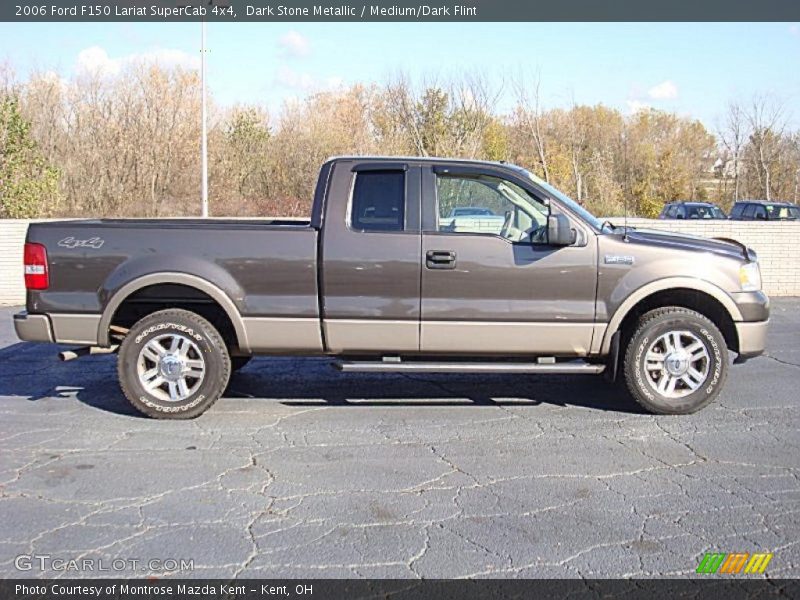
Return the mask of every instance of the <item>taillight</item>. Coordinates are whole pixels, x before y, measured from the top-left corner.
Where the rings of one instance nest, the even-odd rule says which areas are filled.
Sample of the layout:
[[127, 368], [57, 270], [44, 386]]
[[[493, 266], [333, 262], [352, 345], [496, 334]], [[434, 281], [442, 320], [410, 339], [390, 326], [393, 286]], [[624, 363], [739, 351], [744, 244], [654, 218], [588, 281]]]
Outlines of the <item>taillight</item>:
[[49, 288], [49, 274], [48, 269], [47, 254], [45, 246], [37, 243], [26, 243], [24, 249], [24, 274], [26, 289], [33, 290], [43, 290]]

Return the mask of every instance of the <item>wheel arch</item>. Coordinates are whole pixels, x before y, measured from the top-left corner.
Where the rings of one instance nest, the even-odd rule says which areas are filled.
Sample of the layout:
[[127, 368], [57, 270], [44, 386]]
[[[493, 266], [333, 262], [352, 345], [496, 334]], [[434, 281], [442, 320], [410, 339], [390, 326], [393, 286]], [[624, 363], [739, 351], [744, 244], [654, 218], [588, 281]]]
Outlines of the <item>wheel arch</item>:
[[228, 318], [235, 334], [237, 346], [244, 351], [250, 350], [245, 327], [238, 309], [233, 301], [226, 292], [208, 280], [191, 274], [176, 272], [159, 272], [141, 276], [125, 284], [114, 293], [107, 302], [98, 325], [97, 337], [99, 346], [108, 346], [110, 342], [109, 329], [119, 309], [127, 300], [138, 292], [153, 286], [169, 284], [191, 288], [206, 295], [213, 300]]
[[729, 348], [738, 352], [739, 343], [735, 322], [743, 320], [741, 312], [731, 297], [719, 287], [706, 281], [693, 278], [670, 278], [650, 283], [641, 287], [629, 295], [614, 313], [609, 322], [603, 337], [600, 352], [605, 355], [610, 352], [613, 336], [618, 331], [624, 331], [630, 322], [649, 310], [663, 306], [675, 305], [695, 310], [710, 319], [721, 331]]

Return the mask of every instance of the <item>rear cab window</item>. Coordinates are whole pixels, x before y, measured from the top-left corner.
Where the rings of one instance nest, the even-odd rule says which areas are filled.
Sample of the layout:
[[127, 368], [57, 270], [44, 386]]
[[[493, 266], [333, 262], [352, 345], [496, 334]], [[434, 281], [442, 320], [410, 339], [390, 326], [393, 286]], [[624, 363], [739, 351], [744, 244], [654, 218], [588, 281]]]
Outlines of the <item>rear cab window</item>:
[[406, 179], [406, 172], [398, 170], [371, 170], [357, 172], [353, 188], [350, 216], [350, 225], [352, 229], [362, 231], [405, 231]]

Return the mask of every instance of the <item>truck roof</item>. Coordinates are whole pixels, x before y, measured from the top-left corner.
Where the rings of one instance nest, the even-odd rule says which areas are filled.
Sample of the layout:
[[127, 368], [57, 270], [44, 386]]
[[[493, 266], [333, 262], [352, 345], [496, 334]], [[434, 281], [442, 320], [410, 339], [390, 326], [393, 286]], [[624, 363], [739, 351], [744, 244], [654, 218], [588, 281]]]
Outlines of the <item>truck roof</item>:
[[797, 206], [789, 201], [773, 200], [745, 199], [736, 201], [735, 204], [759, 204], [764, 205], [787, 206]]
[[438, 162], [478, 164], [508, 167], [521, 168], [514, 164], [506, 161], [492, 161], [475, 159], [455, 158], [437, 157], [403, 156], [371, 155], [342, 155], [340, 156], [332, 156], [327, 159], [327, 162], [341, 160], [361, 160], [395, 162], [402, 161], [408, 161], [428, 163], [434, 163]]

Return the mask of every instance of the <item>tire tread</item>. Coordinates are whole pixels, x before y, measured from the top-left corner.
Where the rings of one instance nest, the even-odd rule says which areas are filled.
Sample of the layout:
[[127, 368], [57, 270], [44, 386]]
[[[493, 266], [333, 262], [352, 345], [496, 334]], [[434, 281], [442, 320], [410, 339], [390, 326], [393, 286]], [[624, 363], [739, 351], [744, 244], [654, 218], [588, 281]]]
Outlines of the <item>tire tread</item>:
[[[118, 379], [123, 393], [130, 403], [138, 410], [149, 417], [159, 419], [191, 419], [195, 418], [213, 406], [222, 394], [231, 375], [231, 361], [224, 340], [216, 327], [203, 317], [191, 311], [184, 309], [173, 308], [159, 311], [149, 314], [136, 323], [131, 330], [145, 320], [158, 317], [162, 320], [184, 320], [192, 323], [207, 335], [212, 346], [221, 351], [222, 361], [222, 379], [225, 383], [220, 393], [208, 401], [185, 411], [170, 413], [140, 402], [128, 379], [128, 374], [124, 372], [123, 362], [120, 357], [117, 363]], [[119, 350], [121, 355], [127, 350], [127, 346], [132, 343], [133, 336], [129, 333], [123, 340]]]
[[[718, 327], [705, 315], [689, 308], [678, 306], [667, 306], [654, 309], [642, 315], [639, 319], [631, 335], [627, 337], [627, 344], [625, 351], [623, 368], [625, 384], [630, 394], [637, 404], [648, 412], [661, 415], [690, 414], [698, 411], [714, 401], [725, 382], [727, 375], [727, 364], [723, 364], [719, 381], [716, 386], [715, 391], [702, 401], [693, 406], [688, 410], [670, 410], [654, 406], [647, 397], [642, 394], [635, 382], [635, 373], [630, 369], [637, 369], [635, 354], [636, 350], [634, 342], [653, 322], [665, 316], [689, 316], [705, 322], [706, 326], [716, 332], [720, 338], [724, 339]], [[728, 358], [727, 349], [723, 343], [721, 352], [723, 360], [727, 363]]]

